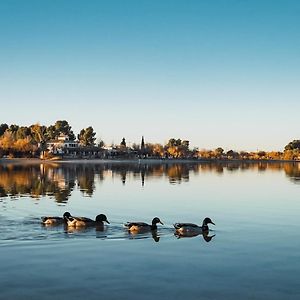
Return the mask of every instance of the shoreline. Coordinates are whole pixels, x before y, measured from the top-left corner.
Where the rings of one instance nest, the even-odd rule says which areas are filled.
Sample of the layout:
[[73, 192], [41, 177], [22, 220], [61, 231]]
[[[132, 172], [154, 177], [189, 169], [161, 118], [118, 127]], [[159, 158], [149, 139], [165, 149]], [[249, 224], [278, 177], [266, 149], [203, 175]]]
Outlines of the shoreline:
[[48, 160], [42, 160], [38, 158], [0, 158], [0, 164], [28, 164], [26, 165], [35, 164], [127, 164], [183, 164], [187, 163], [191, 164], [212, 163], [299, 163], [300, 160], [278, 160], [264, 159], [258, 160], [228, 159], [70, 159]]

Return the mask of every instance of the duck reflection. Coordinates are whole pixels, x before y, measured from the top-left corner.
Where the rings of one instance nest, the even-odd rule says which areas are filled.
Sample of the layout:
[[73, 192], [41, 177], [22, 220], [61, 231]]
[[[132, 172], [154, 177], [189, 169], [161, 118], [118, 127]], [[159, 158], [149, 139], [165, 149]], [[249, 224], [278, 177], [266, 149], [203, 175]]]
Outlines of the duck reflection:
[[99, 238], [104, 239], [108, 237], [106, 233], [107, 229], [107, 227], [105, 226], [85, 227], [71, 227], [66, 225], [65, 224], [64, 229], [65, 234], [69, 235], [73, 235], [73, 234], [77, 235], [90, 237], [95, 235], [96, 238]]
[[176, 232], [173, 234], [178, 238], [176, 239], [185, 238], [190, 238], [195, 237], [199, 235], [203, 237], [203, 238], [206, 242], [210, 242], [215, 236], [216, 235], [209, 235], [209, 231], [204, 231], [206, 232], [186, 232], [182, 233]]
[[160, 237], [157, 232], [156, 230], [152, 230], [152, 231], [147, 233], [143, 232], [143, 233], [135, 231], [128, 231], [128, 235], [129, 239], [147, 239], [152, 238], [155, 242], [159, 242], [160, 241]]

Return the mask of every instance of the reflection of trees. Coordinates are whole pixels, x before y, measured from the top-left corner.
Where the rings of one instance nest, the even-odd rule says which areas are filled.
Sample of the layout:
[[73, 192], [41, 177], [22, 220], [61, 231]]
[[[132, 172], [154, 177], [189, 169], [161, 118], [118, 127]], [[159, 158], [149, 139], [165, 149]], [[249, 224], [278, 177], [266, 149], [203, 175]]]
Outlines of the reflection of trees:
[[12, 165], [4, 166], [0, 165], [0, 191], [2, 197], [5, 196], [16, 197], [25, 195], [29, 195], [33, 198], [39, 198], [42, 196], [49, 195], [54, 197], [57, 202], [66, 202], [74, 186], [74, 182], [70, 181], [66, 183], [63, 174], [58, 175], [55, 171], [55, 167], [48, 165], [42, 167], [41, 169], [39, 165], [22, 166], [18, 165]]
[[0, 165], [0, 197], [18, 197], [24, 195], [28, 195], [34, 198], [39, 198], [46, 195], [54, 197], [57, 202], [66, 202], [76, 186], [84, 194], [88, 196], [92, 196], [95, 189], [95, 181], [100, 182], [110, 177], [118, 178], [124, 185], [129, 180], [140, 180], [142, 185], [149, 180], [155, 178], [168, 177], [170, 183], [175, 184], [189, 181], [191, 174], [195, 174], [207, 172], [223, 175], [224, 171], [232, 172], [248, 170], [261, 172], [266, 170], [277, 171], [284, 171], [287, 176], [294, 182], [300, 182], [300, 163], [272, 162], [261, 161], [257, 163], [249, 162], [225, 162], [185, 163], [168, 163], [170, 162], [146, 164], [148, 163], [127, 163], [75, 164], [50, 164], [18, 165], [14, 164]]
[[77, 178], [77, 183], [80, 189], [80, 191], [89, 196], [92, 196], [93, 193], [95, 188], [95, 183], [94, 185], [95, 179], [95, 171], [94, 169], [90, 167], [86, 167], [86, 165], [80, 165], [76, 170], [75, 175]]
[[286, 163], [282, 166], [284, 166], [284, 170], [287, 176], [290, 177], [291, 180], [296, 183], [300, 183], [300, 164], [298, 163]]
[[189, 181], [189, 167], [183, 164], [176, 164], [174, 165], [166, 166], [166, 172], [168, 176], [170, 183], [181, 183], [182, 179], [184, 181]]

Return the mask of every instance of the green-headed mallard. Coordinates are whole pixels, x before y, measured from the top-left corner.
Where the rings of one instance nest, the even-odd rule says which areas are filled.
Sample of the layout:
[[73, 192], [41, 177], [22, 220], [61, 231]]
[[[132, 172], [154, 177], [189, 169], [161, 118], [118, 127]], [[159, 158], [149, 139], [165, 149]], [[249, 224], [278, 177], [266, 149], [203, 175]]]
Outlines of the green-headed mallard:
[[157, 224], [159, 223], [163, 225], [163, 224], [158, 217], [154, 217], [156, 218], [153, 218], [152, 223], [151, 225], [143, 222], [128, 222], [125, 224], [124, 225], [128, 230], [132, 232], [136, 231], [137, 232], [141, 232], [157, 230]]
[[180, 234], [189, 233], [200, 233], [209, 231], [208, 223], [209, 224], [211, 224], [215, 225], [210, 218], [206, 217], [203, 221], [202, 226], [198, 226], [198, 225], [191, 223], [175, 223], [174, 226], [176, 230], [176, 232]]
[[81, 217], [75, 217], [73, 216], [67, 217], [67, 225], [71, 227], [77, 227], [96, 226], [103, 226], [104, 224], [103, 222], [110, 224], [108, 220], [107, 219], [106, 215], [102, 214], [100, 214], [96, 216], [95, 220], [89, 219], [91, 218]]
[[42, 217], [41, 216], [42, 224], [47, 225], [53, 225], [66, 224], [67, 222], [67, 218], [71, 217], [71, 214], [69, 212], [65, 212], [63, 215], [63, 217], [50, 216], [46, 216]]

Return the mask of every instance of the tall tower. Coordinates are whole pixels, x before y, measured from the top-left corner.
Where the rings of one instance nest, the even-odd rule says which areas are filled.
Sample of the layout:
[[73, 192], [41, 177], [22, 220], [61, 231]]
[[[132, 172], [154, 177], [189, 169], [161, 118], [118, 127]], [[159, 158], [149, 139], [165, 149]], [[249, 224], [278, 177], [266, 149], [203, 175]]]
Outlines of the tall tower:
[[144, 136], [142, 136], [141, 145], [141, 150], [143, 153], [145, 149]]

